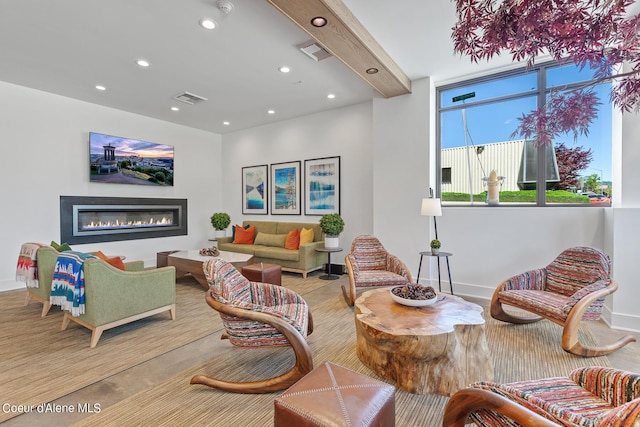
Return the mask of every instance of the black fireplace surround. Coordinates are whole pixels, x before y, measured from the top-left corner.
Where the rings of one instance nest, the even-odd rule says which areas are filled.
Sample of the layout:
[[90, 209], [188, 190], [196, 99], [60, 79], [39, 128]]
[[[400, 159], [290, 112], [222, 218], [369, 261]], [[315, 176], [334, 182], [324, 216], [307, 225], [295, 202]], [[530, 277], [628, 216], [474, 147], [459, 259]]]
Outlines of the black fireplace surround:
[[144, 198], [104, 197], [60, 196], [60, 241], [72, 244], [77, 244], [142, 239], [183, 235], [187, 235], [187, 199]]

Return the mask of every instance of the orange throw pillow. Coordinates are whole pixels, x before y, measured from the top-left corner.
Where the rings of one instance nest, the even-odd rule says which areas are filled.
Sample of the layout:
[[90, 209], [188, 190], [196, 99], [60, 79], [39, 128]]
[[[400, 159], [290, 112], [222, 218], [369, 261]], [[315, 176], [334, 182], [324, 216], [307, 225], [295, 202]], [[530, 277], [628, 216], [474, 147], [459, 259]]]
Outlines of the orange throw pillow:
[[288, 234], [285, 243], [285, 249], [295, 250], [299, 250], [300, 238], [300, 233], [298, 229], [292, 229]]
[[126, 267], [125, 267], [124, 263], [120, 257], [117, 257], [109, 258], [104, 254], [100, 251], [97, 251], [95, 254], [96, 257], [103, 260], [114, 267], [124, 271], [126, 271]]
[[256, 228], [254, 225], [245, 230], [242, 226], [236, 225], [236, 233], [234, 241], [231, 243], [238, 244], [254, 244], [254, 240]]

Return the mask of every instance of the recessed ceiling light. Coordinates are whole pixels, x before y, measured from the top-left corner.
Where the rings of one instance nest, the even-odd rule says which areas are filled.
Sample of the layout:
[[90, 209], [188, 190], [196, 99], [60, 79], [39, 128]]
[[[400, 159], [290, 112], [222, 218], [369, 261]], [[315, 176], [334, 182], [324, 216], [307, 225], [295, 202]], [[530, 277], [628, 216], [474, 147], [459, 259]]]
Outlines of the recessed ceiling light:
[[322, 27], [326, 25], [327, 23], [327, 19], [323, 17], [315, 17], [311, 20], [311, 24], [315, 27]]
[[379, 70], [376, 68], [372, 68], [374, 67], [367, 69], [366, 72], [368, 74], [374, 74], [378, 73]]
[[104, 91], [106, 90], [106, 87], [101, 85], [96, 85], [95, 87], [97, 90]]
[[213, 20], [209, 18], [204, 18], [199, 21], [200, 26], [204, 28], [204, 29], [211, 30], [216, 28], [217, 27], [217, 23]]
[[174, 106], [170, 108], [172, 109], [170, 110], [175, 111], [179, 111], [179, 108]]
[[283, 73], [287, 73], [291, 71], [292, 70], [288, 67], [286, 66], [282, 66], [278, 68], [278, 72], [279, 71]]
[[145, 68], [150, 66], [151, 65], [147, 60], [143, 59], [140, 59], [136, 61], [137, 65], [138, 65]]
[[266, 111], [268, 112], [266, 113], [271, 114], [275, 114], [275, 110], [271, 109]]
[[229, 123], [231, 122], [225, 121], [224, 120], [223, 125], [227, 126], [231, 124]]
[[327, 97], [329, 99], [333, 99], [337, 96], [334, 94], [328, 94]]

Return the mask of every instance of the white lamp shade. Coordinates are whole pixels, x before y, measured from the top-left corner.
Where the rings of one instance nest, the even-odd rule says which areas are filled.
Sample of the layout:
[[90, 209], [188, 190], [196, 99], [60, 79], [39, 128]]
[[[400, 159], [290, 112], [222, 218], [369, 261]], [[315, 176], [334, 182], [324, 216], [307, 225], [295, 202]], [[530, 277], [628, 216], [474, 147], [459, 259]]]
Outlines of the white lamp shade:
[[441, 203], [440, 198], [423, 198], [421, 208], [421, 215], [426, 216], [442, 216]]

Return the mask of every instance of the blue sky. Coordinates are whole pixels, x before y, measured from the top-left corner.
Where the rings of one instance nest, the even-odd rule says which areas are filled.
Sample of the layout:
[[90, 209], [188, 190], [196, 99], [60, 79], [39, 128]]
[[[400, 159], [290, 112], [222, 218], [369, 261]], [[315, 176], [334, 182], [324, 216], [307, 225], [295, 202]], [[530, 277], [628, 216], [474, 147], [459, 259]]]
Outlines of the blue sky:
[[113, 145], [116, 149], [116, 156], [136, 155], [147, 158], [174, 158], [174, 147], [170, 146], [132, 139], [96, 133], [90, 133], [90, 154], [103, 155], [104, 151], [103, 146], [109, 144]]
[[[512, 140], [510, 136], [519, 123], [518, 119], [523, 113], [535, 109], [536, 101], [534, 96], [473, 107], [474, 102], [520, 92], [536, 89], [537, 84], [534, 72], [498, 81], [477, 84], [446, 91], [442, 93], [442, 106], [462, 105], [462, 101], [452, 102], [452, 97], [475, 91], [476, 96], [463, 102], [469, 107], [465, 108], [470, 145], [481, 145]], [[610, 85], [601, 85], [595, 90], [601, 101], [598, 118], [591, 124], [589, 136], [579, 136], [576, 142], [571, 134], [558, 138], [555, 142], [564, 142], [568, 148], [580, 146], [586, 149], [591, 148], [593, 155], [589, 167], [581, 172], [584, 175], [598, 174], [605, 181], [611, 181], [611, 149], [612, 109], [609, 100]], [[465, 145], [463, 121], [461, 110], [452, 110], [442, 114], [441, 120], [442, 138], [442, 149]], [[572, 65], [555, 69], [553, 73], [548, 73], [549, 86], [563, 85], [568, 81], [580, 80], [590, 74], [589, 70], [578, 71]]]

